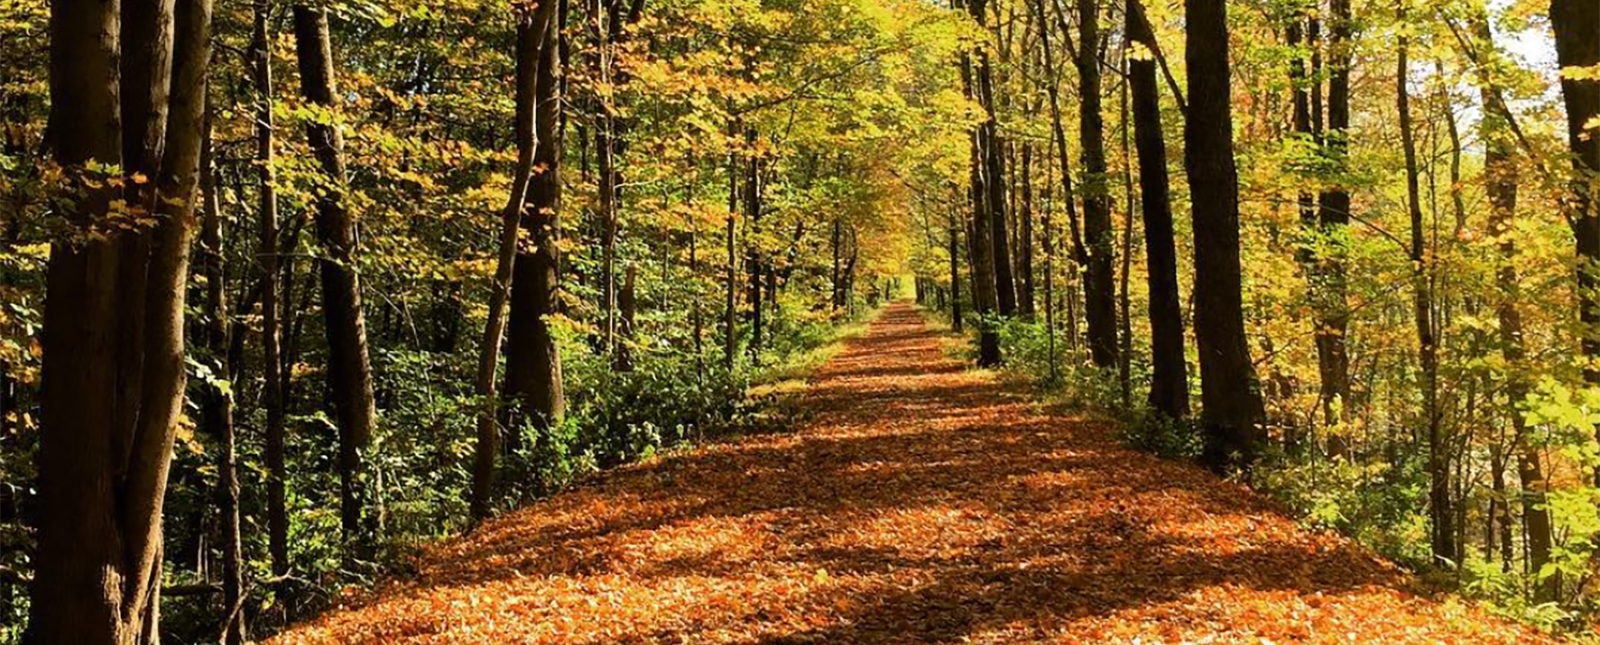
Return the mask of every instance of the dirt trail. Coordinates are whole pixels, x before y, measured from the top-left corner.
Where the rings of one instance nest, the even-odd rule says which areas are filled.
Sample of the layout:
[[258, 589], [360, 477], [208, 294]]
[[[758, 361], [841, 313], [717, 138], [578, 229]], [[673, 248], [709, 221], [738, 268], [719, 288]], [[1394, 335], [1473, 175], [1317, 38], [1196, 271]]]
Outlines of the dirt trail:
[[1437, 601], [1410, 593], [1406, 575], [1342, 538], [1300, 529], [1257, 496], [1195, 468], [1122, 449], [1104, 425], [1047, 415], [947, 356], [911, 305], [896, 304], [817, 374], [802, 403], [813, 414], [798, 432], [752, 437], [678, 453], [602, 475], [585, 485], [497, 520], [472, 535], [429, 549], [417, 578], [392, 584], [277, 638], [274, 643], [1143, 643], [1539, 643], [1544, 638], [1456, 601]]

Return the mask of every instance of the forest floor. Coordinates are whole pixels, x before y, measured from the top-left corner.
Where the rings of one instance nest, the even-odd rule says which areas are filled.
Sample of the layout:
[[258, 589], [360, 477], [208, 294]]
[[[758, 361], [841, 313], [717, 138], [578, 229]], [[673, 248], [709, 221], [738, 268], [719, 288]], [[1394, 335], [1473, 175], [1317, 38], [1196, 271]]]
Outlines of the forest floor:
[[1301, 528], [1264, 498], [1188, 464], [1166, 461], [1119, 446], [1110, 425], [1050, 414], [941, 352], [941, 339], [910, 304], [897, 303], [815, 374], [799, 405], [807, 412], [797, 431], [750, 436], [676, 452], [597, 476], [575, 489], [499, 518], [469, 535], [431, 547], [419, 558], [417, 574], [344, 599], [341, 607], [275, 638], [272, 643], [1000, 643], [1027, 642], [1156, 644], [1203, 643], [1539, 643], [1555, 641], [1448, 595], [1430, 597], [1404, 572], [1342, 537]]

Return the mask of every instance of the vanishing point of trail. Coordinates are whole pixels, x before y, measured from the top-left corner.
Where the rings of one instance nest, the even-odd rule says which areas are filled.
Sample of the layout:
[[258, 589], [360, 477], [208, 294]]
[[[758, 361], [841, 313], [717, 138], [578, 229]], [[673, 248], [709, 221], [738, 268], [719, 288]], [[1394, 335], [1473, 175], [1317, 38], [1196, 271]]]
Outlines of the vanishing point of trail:
[[801, 403], [806, 416], [798, 431], [754, 436], [679, 452], [599, 475], [580, 487], [497, 519], [468, 536], [428, 548], [413, 579], [392, 582], [272, 641], [276, 643], [1163, 643], [1540, 643], [1543, 637], [1462, 603], [1419, 595], [1407, 575], [1341, 537], [1299, 528], [1260, 497], [1193, 467], [1121, 448], [1107, 425], [1049, 415], [941, 352], [940, 339], [908, 304], [895, 304], [816, 375]]

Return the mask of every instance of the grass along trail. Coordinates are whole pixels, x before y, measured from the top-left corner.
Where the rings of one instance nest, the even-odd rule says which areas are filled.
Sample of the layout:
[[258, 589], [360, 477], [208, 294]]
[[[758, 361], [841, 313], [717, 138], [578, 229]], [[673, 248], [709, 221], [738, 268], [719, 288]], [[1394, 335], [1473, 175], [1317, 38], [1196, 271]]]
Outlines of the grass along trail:
[[391, 582], [269, 642], [273, 643], [1017, 643], [1538, 643], [1555, 641], [1459, 601], [1418, 596], [1408, 575], [1341, 536], [1301, 529], [1262, 498], [1191, 465], [1166, 461], [1121, 447], [1106, 425], [1050, 415], [940, 352], [939, 340], [910, 305], [898, 302], [817, 373], [801, 402], [809, 415], [798, 432], [755, 436], [675, 453], [601, 475], [572, 490], [492, 521], [470, 535], [428, 548], [413, 578]]

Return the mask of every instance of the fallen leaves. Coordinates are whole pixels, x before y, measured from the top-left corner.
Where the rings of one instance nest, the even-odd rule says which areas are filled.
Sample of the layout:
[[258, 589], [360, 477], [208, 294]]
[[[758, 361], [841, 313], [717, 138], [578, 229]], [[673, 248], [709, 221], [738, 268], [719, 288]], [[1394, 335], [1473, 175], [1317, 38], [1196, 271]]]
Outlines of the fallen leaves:
[[1320, 644], [1547, 643], [1555, 640], [1470, 606], [1418, 596], [1406, 574], [1336, 534], [1303, 530], [1253, 493], [1193, 468], [1120, 448], [1104, 425], [1040, 414], [1030, 404], [943, 356], [915, 311], [897, 304], [861, 339], [823, 368], [805, 397], [815, 420], [800, 433], [754, 437], [684, 452], [606, 474], [580, 489], [525, 508], [430, 550], [414, 579], [390, 584], [274, 639], [270, 643], [899, 643]]

